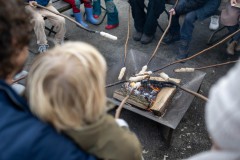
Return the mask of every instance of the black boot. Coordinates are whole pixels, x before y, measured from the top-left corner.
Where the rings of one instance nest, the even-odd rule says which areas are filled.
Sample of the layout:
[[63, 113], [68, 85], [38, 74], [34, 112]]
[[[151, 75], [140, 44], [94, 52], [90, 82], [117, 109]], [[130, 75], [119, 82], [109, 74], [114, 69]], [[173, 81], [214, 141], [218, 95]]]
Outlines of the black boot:
[[172, 43], [176, 41], [179, 41], [180, 39], [180, 33], [179, 32], [173, 33], [168, 32], [164, 38], [162, 42], [162, 44], [168, 44]]
[[178, 52], [178, 56], [177, 54], [176, 60], [179, 60], [184, 59], [188, 57], [189, 42], [188, 40], [181, 40], [179, 43]]
[[140, 41], [142, 37], [142, 32], [135, 31], [133, 34], [133, 40], [138, 41]]
[[153, 40], [154, 36], [155, 35], [149, 35], [143, 34], [141, 38], [141, 43], [143, 44], [147, 44], [151, 42]]

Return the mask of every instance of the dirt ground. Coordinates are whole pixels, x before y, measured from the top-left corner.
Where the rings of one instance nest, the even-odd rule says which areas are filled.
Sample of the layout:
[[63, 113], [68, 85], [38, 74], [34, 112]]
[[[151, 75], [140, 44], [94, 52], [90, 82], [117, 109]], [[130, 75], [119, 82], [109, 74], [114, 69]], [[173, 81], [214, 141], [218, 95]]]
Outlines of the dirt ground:
[[[205, 125], [204, 116], [205, 102], [197, 98], [196, 97], [178, 126], [173, 133], [173, 138], [170, 147], [166, 147], [161, 137], [162, 126], [157, 123], [125, 110], [122, 111], [121, 117], [129, 123], [130, 127], [138, 136], [143, 146], [143, 155], [146, 160], [160, 160], [164, 159], [171, 160], [184, 159], [203, 151], [210, 150], [211, 144]], [[110, 71], [113, 66], [121, 65], [123, 59], [124, 47], [127, 32], [128, 2], [121, 0], [115, 0], [117, 7], [119, 11], [120, 25], [119, 27], [113, 30], [107, 31], [104, 28], [106, 23], [106, 19], [100, 26], [93, 26], [89, 24], [90, 28], [101, 31], [105, 31], [117, 36], [119, 40], [115, 41], [112, 41], [102, 37], [97, 34], [87, 32], [78, 28], [73, 24], [67, 20], [67, 38], [72, 41], [83, 41], [93, 45], [102, 53], [106, 60]], [[199, 67], [228, 61], [229, 60], [233, 60], [238, 58], [238, 56], [228, 57], [225, 53], [226, 45], [223, 44], [208, 51], [204, 54], [184, 64], [185, 66], [194, 67]], [[200, 22], [196, 22], [193, 38], [190, 48], [190, 53], [193, 54], [207, 47], [207, 41], [212, 33], [208, 28], [210, 19]], [[200, 93], [207, 96], [212, 85], [214, 85], [220, 77], [224, 76], [233, 65], [229, 65], [219, 68], [212, 68], [203, 70], [206, 74], [200, 89]], [[163, 33], [158, 29], [155, 38], [151, 44], [143, 45], [138, 42], [133, 41], [131, 36], [129, 40], [129, 49], [135, 49], [147, 54], [151, 55], [157, 44], [157, 43]], [[176, 56], [176, 43], [166, 46], [160, 46], [156, 56], [163, 59], [167, 62], [172, 62]], [[37, 54], [36, 38], [33, 36], [30, 47], [30, 55], [27, 64], [28, 68], [32, 61]], [[167, 17], [163, 13], [159, 19], [159, 23], [165, 28], [167, 25]], [[133, 22], [131, 18], [131, 33], [134, 29]], [[53, 37], [49, 37], [50, 45], [52, 48], [51, 38]], [[63, 14], [70, 15], [69, 10]], [[120, 143], [118, 147], [122, 147]], [[168, 9], [171, 6], [167, 6]]]

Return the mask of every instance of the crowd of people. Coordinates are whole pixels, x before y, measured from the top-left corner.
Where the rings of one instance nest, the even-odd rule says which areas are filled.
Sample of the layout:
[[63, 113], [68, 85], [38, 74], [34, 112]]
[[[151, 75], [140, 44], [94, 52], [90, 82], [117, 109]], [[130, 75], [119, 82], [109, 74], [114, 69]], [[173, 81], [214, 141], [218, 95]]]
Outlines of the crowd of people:
[[[143, 160], [142, 147], [136, 135], [128, 129], [128, 123], [122, 119], [115, 119], [107, 113], [105, 88], [106, 68], [106, 63], [100, 52], [89, 44], [81, 42], [73, 42], [63, 43], [66, 30], [65, 25], [65, 19], [48, 11], [36, 7], [36, 3], [45, 6], [49, 9], [57, 12], [49, 0], [27, 1], [28, 5], [20, 0], [0, 0], [0, 111], [0, 136], [2, 140], [0, 144], [0, 159], [9, 159], [13, 160], [28, 159], [38, 160], [42, 159], [75, 160], [79, 159], [84, 160], [106, 159], [119, 160]], [[211, 89], [209, 101], [206, 106], [206, 123], [209, 134], [212, 138], [213, 146], [211, 150], [189, 158], [191, 160], [204, 160], [209, 159], [236, 160], [240, 159], [239, 144], [240, 118], [239, 100], [240, 90], [237, 80], [240, 74], [240, 65], [239, 63]], [[180, 59], [187, 57], [195, 21], [204, 19], [214, 14], [220, 4], [221, 0], [179, 0], [178, 4], [169, 11], [173, 16], [173, 22], [167, 35], [164, 40], [165, 45], [176, 41], [180, 41], [178, 57]], [[149, 0], [146, 14], [144, 10], [144, 0], [129, 0], [132, 10], [132, 14], [136, 31], [133, 35], [134, 40], [146, 44], [151, 42], [156, 31], [158, 18], [165, 8], [165, 1]], [[30, 40], [30, 31], [34, 29], [39, 47], [39, 52], [45, 52], [38, 56], [31, 66], [27, 80], [26, 90], [23, 96], [18, 94], [11, 86], [14, 76], [21, 71], [28, 56], [28, 47]], [[233, 7], [238, 0], [231, 0], [222, 12], [221, 22], [226, 25], [231, 33], [238, 30], [239, 9]], [[105, 0], [108, 17], [106, 29], [114, 29], [119, 25], [118, 12], [113, 0]], [[95, 0], [92, 4], [88, 0], [83, 1], [87, 15], [87, 21], [93, 24], [98, 23], [100, 0]], [[48, 50], [48, 42], [44, 31], [45, 23], [43, 17], [47, 18], [56, 28], [55, 42], [57, 46]], [[71, 4], [75, 19], [85, 27], [88, 26], [83, 20], [79, 9], [80, 1], [64, 0]], [[235, 35], [228, 43], [228, 51], [237, 52], [239, 36]], [[182, 27], [180, 27], [179, 20], [180, 15], [185, 15]], [[234, 12], [234, 20], [229, 21], [230, 11]]]

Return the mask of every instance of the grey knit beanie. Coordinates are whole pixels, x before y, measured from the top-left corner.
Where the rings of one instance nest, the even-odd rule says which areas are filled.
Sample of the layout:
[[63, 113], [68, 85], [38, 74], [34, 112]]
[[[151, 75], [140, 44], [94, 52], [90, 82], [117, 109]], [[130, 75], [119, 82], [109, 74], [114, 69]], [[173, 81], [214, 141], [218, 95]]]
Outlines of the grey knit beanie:
[[227, 75], [220, 79], [220, 81], [211, 89], [210, 93], [210, 97], [206, 107], [206, 122], [208, 130], [213, 140], [222, 150], [226, 150], [235, 152], [236, 151], [240, 152], [240, 63], [238, 63]]

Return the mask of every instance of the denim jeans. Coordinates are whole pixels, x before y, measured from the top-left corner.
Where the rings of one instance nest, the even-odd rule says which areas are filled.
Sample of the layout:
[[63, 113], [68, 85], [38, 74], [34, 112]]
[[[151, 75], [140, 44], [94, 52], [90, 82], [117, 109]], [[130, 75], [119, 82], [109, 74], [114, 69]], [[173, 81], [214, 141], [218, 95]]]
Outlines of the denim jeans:
[[170, 33], [177, 34], [180, 32], [181, 39], [191, 41], [192, 37], [192, 35], [194, 28], [194, 23], [197, 19], [197, 17], [196, 12], [192, 11], [192, 12], [187, 13], [185, 16], [183, 24], [181, 28], [180, 29], [179, 19], [179, 15], [177, 15], [173, 16], [172, 20], [172, 24], [169, 29]]
[[[185, 14], [185, 16], [183, 24], [181, 28], [180, 29], [179, 19], [180, 15], [174, 15], [172, 18], [172, 23], [169, 29], [169, 32], [172, 34], [179, 34], [180, 32], [181, 40], [184, 40], [191, 41], [192, 37], [192, 35], [194, 28], [194, 24], [197, 19], [197, 14], [195, 10], [190, 12], [189, 12]], [[179, 1], [178, 6], [181, 7], [186, 3], [186, 0], [181, 0], [183, 1]]]

